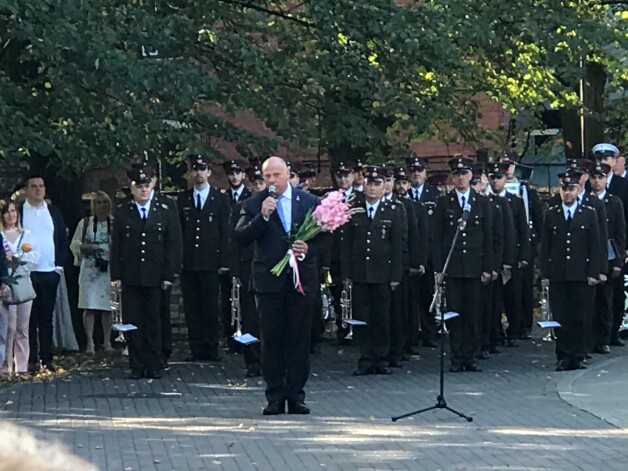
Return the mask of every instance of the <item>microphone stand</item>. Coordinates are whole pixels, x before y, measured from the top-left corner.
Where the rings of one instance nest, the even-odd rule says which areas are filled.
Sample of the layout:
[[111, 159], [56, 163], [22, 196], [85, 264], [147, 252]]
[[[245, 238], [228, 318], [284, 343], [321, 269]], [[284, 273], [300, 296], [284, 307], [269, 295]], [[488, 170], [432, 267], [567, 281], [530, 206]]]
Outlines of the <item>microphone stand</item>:
[[436, 308], [436, 303], [440, 300], [440, 320], [441, 324], [440, 347], [440, 388], [435, 405], [415, 411], [392, 417], [392, 421], [395, 422], [400, 419], [423, 413], [429, 411], [439, 409], [445, 409], [472, 423], [473, 418], [462, 413], [450, 407], [445, 399], [444, 384], [445, 344], [445, 335], [443, 330], [445, 325], [445, 312], [446, 308], [445, 291], [446, 282], [445, 277], [454, 248], [460, 233], [466, 226], [466, 222], [461, 218], [458, 222], [458, 226], [456, 231], [442, 270], [440, 280], [436, 280], [435, 287], [434, 298], [430, 311], [433, 313]]

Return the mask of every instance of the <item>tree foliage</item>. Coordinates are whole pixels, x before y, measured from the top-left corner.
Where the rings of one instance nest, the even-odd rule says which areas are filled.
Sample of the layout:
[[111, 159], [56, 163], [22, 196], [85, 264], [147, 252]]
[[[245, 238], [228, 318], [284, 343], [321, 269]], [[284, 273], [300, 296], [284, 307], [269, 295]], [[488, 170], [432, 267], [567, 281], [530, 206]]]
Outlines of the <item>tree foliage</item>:
[[[264, 155], [282, 144], [293, 143], [331, 153], [335, 157], [370, 154], [375, 160], [406, 152], [410, 141], [428, 137], [486, 145], [488, 139], [504, 146], [503, 136], [492, 135], [478, 126], [478, 95], [488, 95], [514, 114], [546, 104], [553, 106], [580, 106], [576, 87], [582, 75], [581, 61], [602, 64], [614, 88], [626, 82], [626, 12], [591, 1], [517, 0], [463, 0], [408, 2], [402, 6], [391, 0], [307, 0], [299, 3], [276, 0], [198, 0], [194, 1], [100, 0], [23, 2], [18, 0], [0, 1], [0, 155], [13, 162], [33, 153], [44, 155], [59, 169], [77, 172], [96, 164], [119, 164], [136, 151], [159, 157], [167, 144], [176, 158], [180, 153], [201, 150], [220, 156], [211, 143], [218, 139], [234, 142], [245, 156]], [[240, 110], [254, 113], [277, 137], [270, 139], [238, 126], [231, 116]]]

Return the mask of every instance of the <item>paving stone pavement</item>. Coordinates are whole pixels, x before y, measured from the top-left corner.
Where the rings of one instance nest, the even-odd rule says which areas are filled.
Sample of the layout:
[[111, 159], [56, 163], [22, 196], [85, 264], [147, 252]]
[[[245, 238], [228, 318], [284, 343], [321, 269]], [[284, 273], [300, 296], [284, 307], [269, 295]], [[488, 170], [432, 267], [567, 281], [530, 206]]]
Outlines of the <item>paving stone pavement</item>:
[[[122, 471], [259, 470], [626, 470], [628, 429], [610, 423], [587, 411], [585, 402], [573, 405], [559, 397], [559, 384], [568, 397], [568, 385], [581, 387], [587, 377], [593, 382], [598, 378], [596, 363], [608, 369], [625, 364], [628, 348], [615, 350], [612, 355], [593, 359], [587, 376], [580, 372], [558, 373], [554, 371], [553, 345], [535, 338], [482, 363], [484, 373], [446, 374], [446, 395], [449, 405], [475, 418], [471, 424], [446, 411], [438, 410], [392, 423], [391, 416], [434, 405], [438, 391], [438, 351], [424, 350], [420, 358], [414, 358], [390, 376], [351, 377], [357, 357], [356, 349], [325, 344], [321, 355], [313, 356], [312, 377], [308, 384], [307, 401], [313, 413], [307, 416], [262, 417], [261, 410], [265, 404], [261, 379], [244, 379], [243, 356], [227, 354], [221, 363], [203, 364], [174, 363], [162, 380], [127, 380], [122, 368], [83, 374], [46, 383], [17, 385], [0, 391], [1, 417], [33, 429], [41, 437], [61, 441], [77, 454], [92, 461], [103, 470]], [[605, 397], [607, 407], [612, 407], [613, 395]]]

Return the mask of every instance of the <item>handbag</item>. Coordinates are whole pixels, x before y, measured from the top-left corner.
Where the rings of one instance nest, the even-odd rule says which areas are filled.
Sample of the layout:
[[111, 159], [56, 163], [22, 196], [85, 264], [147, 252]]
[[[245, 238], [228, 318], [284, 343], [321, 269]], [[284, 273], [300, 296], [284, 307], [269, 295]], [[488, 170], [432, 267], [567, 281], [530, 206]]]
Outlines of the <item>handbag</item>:
[[[2, 299], [2, 303], [10, 305], [17, 304], [21, 304], [35, 299], [36, 295], [29, 273], [20, 275], [18, 274], [19, 266], [15, 273], [19, 275], [18, 276], [15, 283], [9, 286], [10, 294], [7, 298]], [[21, 247], [21, 244], [24, 233], [23, 232], [17, 245]]]

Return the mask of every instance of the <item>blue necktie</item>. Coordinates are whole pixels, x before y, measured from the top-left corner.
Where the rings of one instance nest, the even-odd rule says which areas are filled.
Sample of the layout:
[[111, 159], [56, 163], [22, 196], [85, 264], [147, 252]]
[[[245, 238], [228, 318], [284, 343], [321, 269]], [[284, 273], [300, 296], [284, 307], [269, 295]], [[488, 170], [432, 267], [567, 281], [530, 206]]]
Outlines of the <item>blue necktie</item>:
[[282, 201], [285, 197], [281, 194], [278, 198], [277, 203], [277, 213], [281, 221], [283, 227], [286, 233], [290, 232], [289, 231], [283, 211], [282, 205]]
[[142, 219], [147, 219], [147, 212], [146, 208], [143, 207], [141, 208], [142, 212]]

